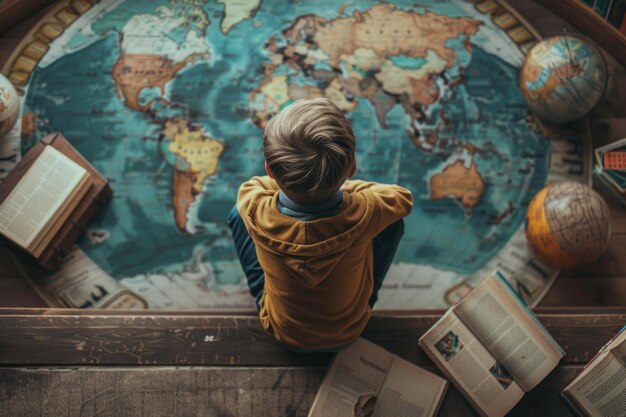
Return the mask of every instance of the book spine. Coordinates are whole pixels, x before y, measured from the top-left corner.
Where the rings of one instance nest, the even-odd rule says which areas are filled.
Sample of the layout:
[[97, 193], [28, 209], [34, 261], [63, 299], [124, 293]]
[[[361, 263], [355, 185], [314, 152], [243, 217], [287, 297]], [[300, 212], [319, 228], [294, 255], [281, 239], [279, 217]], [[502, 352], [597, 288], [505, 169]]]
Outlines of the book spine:
[[111, 200], [112, 194], [111, 188], [107, 184], [101, 188], [96, 196], [91, 196], [88, 194], [85, 198], [93, 200], [93, 203], [83, 208], [79, 206], [75, 212], [75, 218], [68, 219], [68, 222], [57, 235], [54, 239], [54, 243], [47, 248], [37, 260], [41, 264], [48, 270], [55, 270], [58, 266], [58, 258], [68, 253], [73, 247], [75, 242], [85, 231], [89, 223], [101, 208]]
[[608, 13], [607, 21], [614, 27], [619, 29], [621, 23], [624, 18], [626, 11], [626, 0], [614, 0], [610, 9]]
[[496, 271], [493, 273], [495, 277], [496, 276], [513, 297], [517, 300], [518, 304], [525, 310], [528, 315], [536, 324], [553, 346], [564, 356], [566, 353], [547, 330], [543, 324], [538, 319], [534, 313], [523, 300], [517, 292], [516, 292], [508, 281], [500, 271]]
[[609, 0], [597, 0], [594, 6], [594, 11], [595, 9], [596, 13], [604, 18], [606, 17], [611, 1]]

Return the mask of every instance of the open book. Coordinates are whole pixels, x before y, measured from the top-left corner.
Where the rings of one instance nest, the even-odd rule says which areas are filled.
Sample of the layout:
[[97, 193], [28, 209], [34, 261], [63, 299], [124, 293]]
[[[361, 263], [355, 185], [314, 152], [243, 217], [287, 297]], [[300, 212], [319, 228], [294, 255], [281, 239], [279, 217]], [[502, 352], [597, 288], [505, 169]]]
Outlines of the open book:
[[91, 184], [88, 171], [77, 163], [52, 146], [46, 146], [8, 195], [0, 204], [0, 233], [38, 258], [48, 246], [55, 235], [87, 192]]
[[[125, 287], [99, 267], [78, 247], [74, 247], [73, 251], [59, 259], [60, 269], [52, 273], [44, 269], [24, 256], [24, 254], [11, 251], [7, 252], [8, 260], [48, 306], [58, 308], [92, 308], [115, 309], [143, 309], [148, 308], [148, 303], [141, 297]], [[0, 262], [5, 260], [0, 258]]]
[[458, 303], [449, 309], [443, 317], [419, 339], [419, 344], [426, 353], [481, 415], [491, 417], [504, 416], [523, 396], [525, 392], [533, 388], [553, 370], [564, 355], [563, 351], [498, 271], [484, 280]]
[[624, 326], [618, 334], [602, 348], [599, 352], [587, 365], [583, 370], [562, 392], [562, 396], [571, 408], [581, 416], [594, 417], [619, 417], [626, 416], [626, 326]]
[[439, 408], [448, 385], [447, 381], [411, 363], [364, 339], [360, 338], [336, 354], [313, 403], [309, 417], [334, 417], [338, 416], [371, 417], [397, 416], [426, 417], [434, 416]]

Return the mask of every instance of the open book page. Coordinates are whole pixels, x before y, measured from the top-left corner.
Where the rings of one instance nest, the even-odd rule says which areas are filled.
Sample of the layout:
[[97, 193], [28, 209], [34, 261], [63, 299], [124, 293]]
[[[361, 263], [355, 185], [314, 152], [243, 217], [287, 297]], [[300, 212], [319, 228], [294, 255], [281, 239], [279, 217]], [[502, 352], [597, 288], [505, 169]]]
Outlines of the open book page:
[[48, 246], [56, 234], [67, 220], [73, 211], [88, 191], [91, 184], [89, 178], [88, 174], [81, 178], [80, 182], [75, 187], [67, 198], [56, 211], [36, 237], [28, 249], [32, 253], [34, 257], [38, 258]]
[[437, 366], [448, 375], [459, 391], [463, 393], [470, 403], [483, 415], [491, 417], [502, 417], [523, 397], [524, 392], [502, 366], [472, 334], [470, 330], [456, 316], [451, 308], [420, 340], [420, 345]]
[[24, 248], [28, 248], [51, 218], [68, 198], [84, 176], [89, 174], [84, 168], [51, 146], [46, 146], [39, 156], [7, 197], [0, 205], [0, 232]]
[[562, 351], [549, 335], [543, 331], [543, 327], [526, 308], [520, 305], [519, 299], [510, 294], [510, 288], [500, 281], [499, 277], [492, 275], [484, 280], [453, 308], [456, 314], [472, 332], [513, 377], [525, 392], [532, 389], [554, 369], [563, 355]]
[[424, 417], [430, 417], [435, 415], [447, 387], [446, 380], [399, 357], [394, 357], [377, 399], [373, 417], [399, 416]]
[[563, 393], [579, 411], [583, 411], [590, 417], [619, 417], [626, 416], [626, 331], [622, 331], [618, 337], [607, 347], [608, 349], [600, 353], [564, 391]]
[[383, 348], [361, 338], [337, 353], [324, 379], [312, 406], [309, 417], [320, 417], [353, 416], [355, 408], [361, 410], [363, 415], [373, 410], [376, 398], [386, 376], [394, 356]]
[[51, 275], [31, 262], [20, 258], [15, 254], [11, 254], [14, 265], [23, 277], [50, 307], [75, 308], [137, 309], [143, 309], [149, 306], [144, 299], [130, 291], [98, 266], [80, 249], [76, 245], [73, 251], [61, 259], [61, 269]]

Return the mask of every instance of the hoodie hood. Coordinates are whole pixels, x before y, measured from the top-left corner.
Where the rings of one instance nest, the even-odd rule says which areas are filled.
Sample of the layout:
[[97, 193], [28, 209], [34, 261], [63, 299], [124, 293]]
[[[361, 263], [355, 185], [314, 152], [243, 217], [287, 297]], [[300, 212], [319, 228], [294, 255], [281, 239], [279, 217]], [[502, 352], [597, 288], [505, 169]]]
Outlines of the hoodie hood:
[[313, 287], [325, 280], [350, 248], [360, 243], [361, 239], [370, 222], [372, 215], [372, 209], [365, 195], [344, 193], [342, 207], [339, 213], [333, 216], [310, 221], [302, 221], [280, 213], [278, 206], [278, 192], [272, 193], [261, 193], [253, 198], [248, 206], [245, 214], [248, 231], [257, 245], [261, 245], [264, 250], [258, 252], [259, 256], [276, 258], [272, 261], [279, 260], [292, 277], [308, 287]]

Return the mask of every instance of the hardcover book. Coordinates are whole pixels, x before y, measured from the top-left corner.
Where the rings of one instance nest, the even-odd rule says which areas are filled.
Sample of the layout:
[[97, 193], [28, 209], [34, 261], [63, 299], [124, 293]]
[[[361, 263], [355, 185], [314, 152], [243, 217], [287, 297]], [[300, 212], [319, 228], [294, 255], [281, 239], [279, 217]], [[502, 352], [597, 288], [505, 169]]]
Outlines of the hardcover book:
[[54, 270], [58, 265], [59, 258], [71, 251], [75, 242], [101, 206], [111, 200], [112, 193], [106, 179], [58, 132], [46, 136], [27, 153], [0, 185], [0, 234], [34, 258], [40, 265], [49, 270]]

